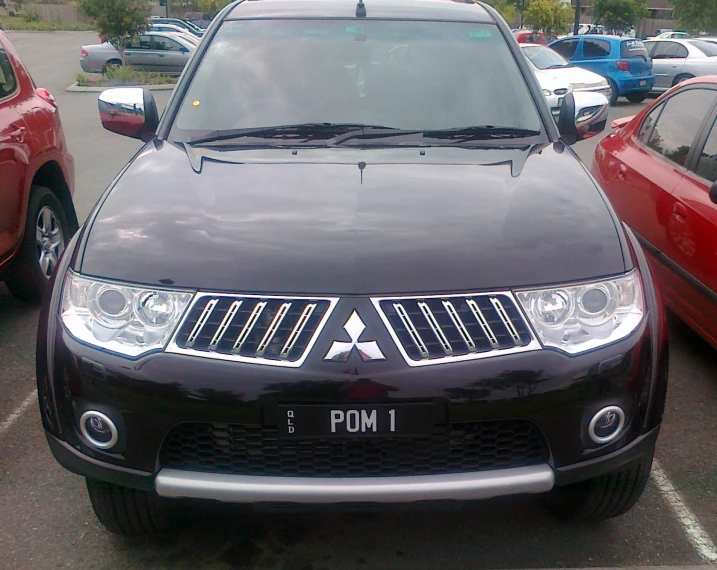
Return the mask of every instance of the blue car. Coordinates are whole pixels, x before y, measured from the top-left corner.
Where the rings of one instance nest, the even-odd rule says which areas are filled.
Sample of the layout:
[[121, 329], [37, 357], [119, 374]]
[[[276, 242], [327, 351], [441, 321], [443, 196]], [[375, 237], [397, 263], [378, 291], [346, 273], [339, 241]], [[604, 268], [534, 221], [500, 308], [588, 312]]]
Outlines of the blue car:
[[638, 39], [605, 35], [583, 35], [566, 37], [548, 45], [573, 64], [601, 75], [607, 79], [611, 88], [610, 104], [615, 104], [619, 96], [625, 96], [630, 102], [637, 103], [644, 100], [652, 88], [655, 81], [655, 76], [652, 69], [652, 62], [642, 41]]

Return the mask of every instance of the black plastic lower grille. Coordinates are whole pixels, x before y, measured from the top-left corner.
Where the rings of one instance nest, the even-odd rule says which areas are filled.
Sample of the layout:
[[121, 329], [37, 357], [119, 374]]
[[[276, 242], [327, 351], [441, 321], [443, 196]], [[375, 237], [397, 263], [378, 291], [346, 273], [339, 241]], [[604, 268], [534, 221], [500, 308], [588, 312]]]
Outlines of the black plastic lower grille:
[[455, 423], [438, 427], [431, 437], [341, 440], [318, 439], [308, 440], [283, 440], [278, 438], [278, 430], [272, 427], [195, 423], [179, 425], [170, 432], [162, 448], [160, 460], [163, 467], [181, 470], [240, 475], [341, 477], [419, 475], [470, 472], [528, 466], [547, 463], [550, 452], [540, 430], [532, 422], [516, 420]]

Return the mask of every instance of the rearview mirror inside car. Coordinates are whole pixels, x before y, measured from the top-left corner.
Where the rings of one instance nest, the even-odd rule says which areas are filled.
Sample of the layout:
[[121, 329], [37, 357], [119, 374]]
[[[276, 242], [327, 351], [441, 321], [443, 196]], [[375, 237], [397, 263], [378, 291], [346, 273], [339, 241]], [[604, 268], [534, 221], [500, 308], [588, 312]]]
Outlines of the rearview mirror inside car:
[[597, 93], [587, 92], [585, 93], [569, 93], [565, 96], [561, 105], [558, 120], [558, 127], [563, 140], [568, 144], [573, 144], [578, 141], [590, 138], [602, 132], [606, 127], [609, 105], [608, 99], [604, 95]]
[[108, 89], [101, 93], [98, 100], [99, 112], [103, 127], [107, 130], [133, 138], [137, 138], [146, 142], [154, 138], [159, 119], [156, 103], [152, 94], [149, 90], [138, 87]]

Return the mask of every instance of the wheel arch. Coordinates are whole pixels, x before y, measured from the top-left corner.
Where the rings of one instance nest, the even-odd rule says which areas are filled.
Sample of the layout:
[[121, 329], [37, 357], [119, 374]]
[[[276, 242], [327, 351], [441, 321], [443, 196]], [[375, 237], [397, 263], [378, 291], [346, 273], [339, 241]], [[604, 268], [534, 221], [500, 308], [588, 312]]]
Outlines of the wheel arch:
[[75, 233], [79, 227], [78, 221], [69, 186], [62, 168], [59, 163], [54, 160], [47, 160], [35, 173], [31, 181], [32, 186], [42, 186], [50, 189], [57, 198], [62, 206], [69, 225], [71, 233]]

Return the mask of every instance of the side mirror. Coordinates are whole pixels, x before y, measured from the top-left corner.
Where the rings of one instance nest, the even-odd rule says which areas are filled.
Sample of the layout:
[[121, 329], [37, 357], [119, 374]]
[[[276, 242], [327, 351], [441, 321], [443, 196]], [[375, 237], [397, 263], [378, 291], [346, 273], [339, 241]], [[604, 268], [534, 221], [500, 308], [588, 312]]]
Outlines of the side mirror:
[[101, 93], [98, 100], [99, 112], [103, 127], [110, 131], [147, 142], [154, 138], [159, 119], [156, 103], [152, 94], [149, 90], [138, 87], [108, 89]]
[[709, 193], [710, 198], [713, 203], [717, 204], [717, 181], [715, 181], [712, 185], [710, 190]]
[[558, 120], [558, 128], [565, 143], [571, 145], [580, 140], [591, 138], [605, 130], [608, 116], [609, 102], [605, 96], [598, 93], [569, 93], [565, 96], [561, 105]]

